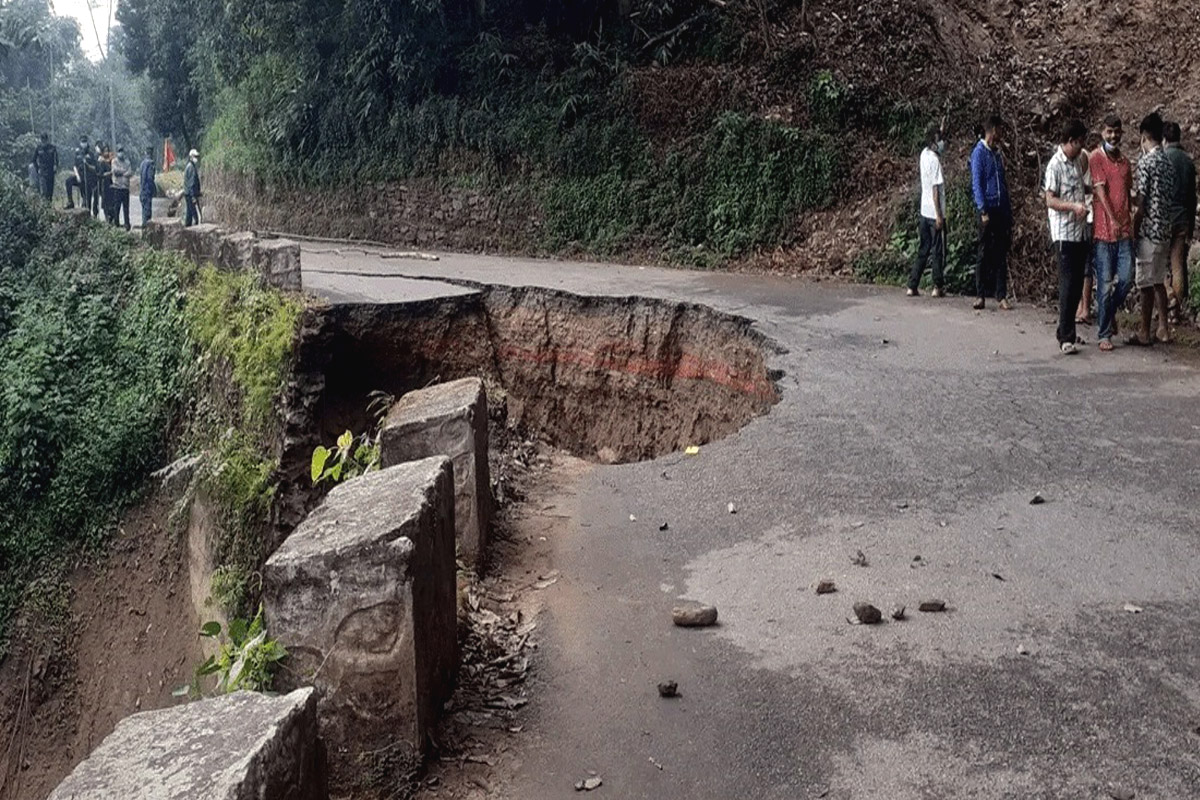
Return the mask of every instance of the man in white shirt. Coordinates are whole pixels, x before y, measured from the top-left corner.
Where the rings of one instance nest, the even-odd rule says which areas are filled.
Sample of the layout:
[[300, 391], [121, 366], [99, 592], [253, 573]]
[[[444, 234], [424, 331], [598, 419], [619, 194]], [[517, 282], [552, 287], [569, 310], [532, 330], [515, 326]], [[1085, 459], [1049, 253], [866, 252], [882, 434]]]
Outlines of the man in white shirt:
[[1080, 120], [1071, 120], [1063, 128], [1059, 147], [1047, 165], [1043, 186], [1051, 236], [1058, 257], [1059, 273], [1059, 321], [1057, 337], [1061, 351], [1065, 354], [1077, 353], [1076, 310], [1081, 298], [1088, 250], [1086, 221], [1088, 212], [1085, 175], [1078, 160], [1088, 131]]
[[919, 295], [919, 287], [927, 262], [932, 261], [933, 297], [943, 297], [945, 246], [945, 198], [944, 181], [940, 158], [946, 147], [942, 132], [939, 128], [930, 127], [926, 134], [926, 145], [920, 156], [921, 197], [919, 227], [919, 247], [917, 257], [911, 272], [906, 294], [911, 297]]

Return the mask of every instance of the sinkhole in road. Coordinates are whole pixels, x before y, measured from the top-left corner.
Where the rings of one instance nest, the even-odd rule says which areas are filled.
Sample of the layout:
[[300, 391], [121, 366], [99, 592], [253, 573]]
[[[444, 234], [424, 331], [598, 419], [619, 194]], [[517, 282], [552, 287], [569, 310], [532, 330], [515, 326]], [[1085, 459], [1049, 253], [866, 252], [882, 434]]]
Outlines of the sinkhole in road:
[[716, 440], [737, 430], [779, 401], [778, 374], [768, 367], [768, 358], [781, 349], [753, 327], [751, 320], [696, 304], [641, 297], [583, 296], [545, 288], [472, 285], [464, 294], [422, 301], [382, 304], [338, 304], [310, 309], [303, 324], [288, 404], [284, 473], [303, 485], [312, 448], [346, 430], [363, 431], [372, 425], [367, 409], [372, 391], [396, 396], [433, 383], [471, 376], [484, 378], [492, 405], [502, 401], [506, 426], [589, 460], [613, 463], [643, 460]]

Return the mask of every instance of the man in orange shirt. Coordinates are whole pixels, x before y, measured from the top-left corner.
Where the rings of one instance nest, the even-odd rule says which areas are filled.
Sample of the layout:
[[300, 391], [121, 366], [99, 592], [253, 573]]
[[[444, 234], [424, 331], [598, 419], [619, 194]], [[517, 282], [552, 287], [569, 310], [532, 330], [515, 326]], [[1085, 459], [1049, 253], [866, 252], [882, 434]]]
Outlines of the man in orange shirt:
[[1116, 311], [1124, 302], [1133, 284], [1135, 263], [1131, 209], [1132, 168], [1121, 150], [1123, 131], [1121, 118], [1110, 114], [1104, 121], [1101, 146], [1092, 152], [1089, 163], [1094, 195], [1094, 248], [1099, 349], [1107, 352], [1113, 349], [1112, 339], [1116, 334]]

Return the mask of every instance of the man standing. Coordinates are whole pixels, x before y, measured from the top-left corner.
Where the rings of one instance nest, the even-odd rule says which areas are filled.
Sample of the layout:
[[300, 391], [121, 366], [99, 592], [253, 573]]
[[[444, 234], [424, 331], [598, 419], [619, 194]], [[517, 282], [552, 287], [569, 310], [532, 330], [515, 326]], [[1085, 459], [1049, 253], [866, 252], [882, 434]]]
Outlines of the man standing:
[[1140, 126], [1142, 155], [1137, 165], [1134, 181], [1136, 211], [1132, 222], [1137, 239], [1135, 281], [1141, 293], [1141, 323], [1138, 331], [1128, 342], [1137, 345], [1152, 344], [1151, 325], [1156, 303], [1158, 307], [1158, 327], [1156, 337], [1161, 342], [1169, 342], [1168, 302], [1165, 284], [1169, 270], [1169, 257], [1171, 234], [1171, 203], [1175, 193], [1175, 172], [1162, 146], [1164, 122], [1156, 112], [1144, 118]]
[[155, 165], [153, 157], [153, 148], [147, 147], [139, 169], [139, 190], [142, 212], [142, 228], [146, 227], [151, 219], [153, 199], [156, 193], [155, 176]]
[[911, 272], [906, 296], [918, 296], [920, 283], [927, 261], [932, 260], [932, 275], [934, 286], [931, 295], [936, 298], [943, 296], [944, 273], [945, 192], [940, 157], [946, 147], [940, 128], [929, 127], [926, 134], [926, 145], [921, 154], [919, 162], [921, 185], [921, 196], [919, 226], [919, 250]]
[[86, 158], [88, 150], [87, 136], [81, 137], [80, 146], [73, 153], [73, 167], [72, 174], [66, 179], [67, 209], [75, 208], [74, 194], [77, 188], [80, 198], [80, 204], [86, 206], [87, 202], [86, 191]]
[[1079, 160], [1087, 132], [1085, 125], [1080, 120], [1072, 120], [1064, 128], [1060, 137], [1060, 146], [1047, 165], [1043, 185], [1051, 237], [1057, 254], [1059, 275], [1059, 320], [1057, 336], [1061, 352], [1065, 354], [1077, 354], [1075, 313], [1082, 293], [1084, 272], [1087, 261], [1087, 239], [1086, 220], [1088, 212], [1086, 203], [1085, 178]]
[[1194, 233], [1197, 209], [1197, 172], [1193, 160], [1181, 146], [1181, 128], [1176, 122], [1164, 124], [1165, 152], [1172, 166], [1175, 177], [1175, 189], [1170, 208], [1171, 227], [1170, 270], [1171, 283], [1170, 302], [1171, 312], [1176, 320], [1186, 312], [1189, 293], [1189, 283], [1187, 266], [1188, 248]]
[[189, 160], [185, 168], [184, 181], [184, 196], [186, 207], [185, 226], [191, 226], [200, 223], [200, 213], [199, 202], [201, 194], [200, 176], [198, 170], [199, 153], [195, 148], [189, 151]]
[[1011, 310], [1012, 306], [1007, 300], [1008, 254], [1011, 243], [1012, 213], [1003, 160], [1000, 150], [1003, 140], [1005, 125], [1000, 116], [992, 115], [984, 125], [984, 137], [976, 145], [971, 156], [972, 187], [980, 228], [978, 261], [976, 271], [977, 299], [972, 308], [984, 309], [986, 296], [995, 296], [1002, 310]]
[[97, 216], [99, 209], [100, 184], [99, 167], [100, 144], [98, 141], [95, 146], [89, 148], [85, 162], [86, 174], [85, 178], [87, 195], [85, 204], [93, 217]]
[[1129, 162], [1121, 152], [1123, 126], [1120, 116], [1111, 113], [1103, 122], [1101, 146], [1090, 155], [1090, 170], [1094, 193], [1094, 251], [1096, 271], [1096, 294], [1099, 349], [1106, 352], [1113, 351], [1112, 339], [1116, 334], [1116, 312], [1125, 301], [1134, 280], [1134, 249], [1131, 210], [1132, 172]]
[[112, 162], [113, 200], [113, 218], [114, 224], [120, 225], [122, 210], [124, 214], [124, 227], [127, 232], [131, 229], [130, 210], [130, 178], [132, 171], [131, 163], [126, 159], [123, 146], [119, 146]]
[[99, 189], [100, 204], [105, 220], [114, 225], [112, 182], [112, 163], [113, 153], [107, 149], [108, 145], [102, 144], [99, 147], [97, 170]]
[[50, 141], [48, 133], [42, 133], [41, 138], [41, 143], [35, 150], [34, 159], [38, 172], [41, 196], [47, 202], [52, 202], [53, 198], [55, 176], [59, 166], [57, 148]]

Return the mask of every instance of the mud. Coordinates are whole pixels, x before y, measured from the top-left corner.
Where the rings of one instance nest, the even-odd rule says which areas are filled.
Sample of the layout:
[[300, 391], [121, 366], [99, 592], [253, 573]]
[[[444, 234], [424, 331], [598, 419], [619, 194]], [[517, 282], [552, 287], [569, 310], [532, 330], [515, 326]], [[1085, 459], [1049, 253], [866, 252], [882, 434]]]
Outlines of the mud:
[[724, 437], [769, 409], [780, 397], [765, 359], [774, 346], [745, 319], [717, 312], [704, 306], [631, 297], [587, 297], [538, 288], [481, 287], [474, 294], [405, 304], [348, 304], [311, 309], [304, 323], [288, 404], [281, 524], [297, 520], [311, 501], [303, 497], [310, 487], [308, 470], [312, 449], [346, 430], [363, 431], [373, 425], [367, 410], [373, 391], [396, 395], [437, 382], [478, 375], [487, 382], [489, 397], [506, 401], [507, 426], [586, 460], [614, 463], [647, 459]]

